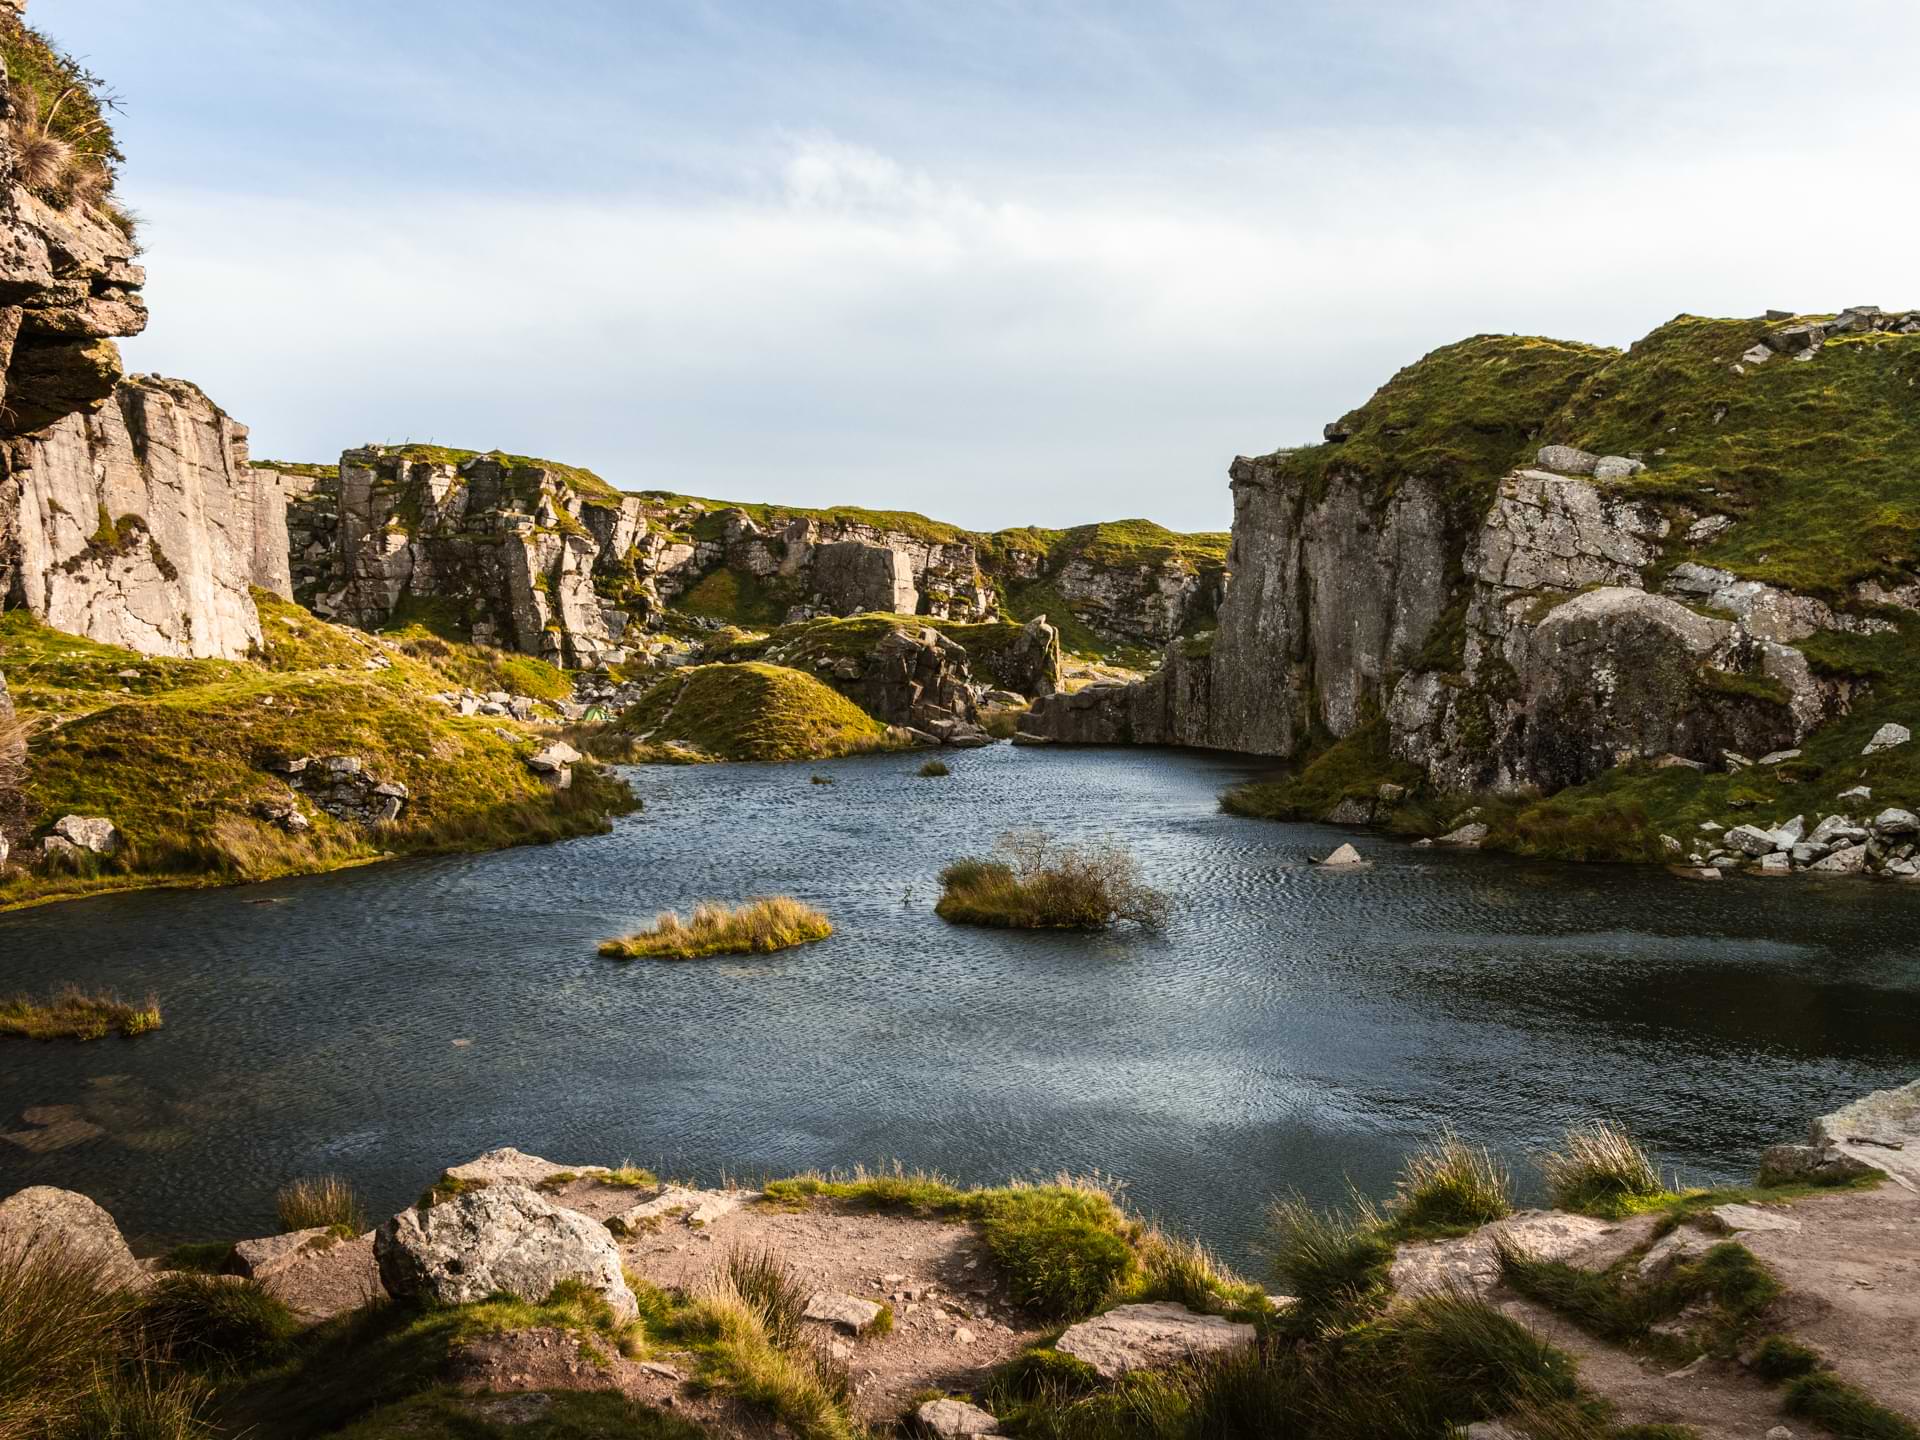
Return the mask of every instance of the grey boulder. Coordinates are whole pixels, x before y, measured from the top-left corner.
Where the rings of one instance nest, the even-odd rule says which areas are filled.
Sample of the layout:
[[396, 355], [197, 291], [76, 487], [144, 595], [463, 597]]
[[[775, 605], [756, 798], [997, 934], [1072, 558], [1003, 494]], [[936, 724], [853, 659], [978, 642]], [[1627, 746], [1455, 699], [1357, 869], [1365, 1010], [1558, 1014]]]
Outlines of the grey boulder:
[[1158, 1368], [1196, 1357], [1226, 1354], [1250, 1348], [1255, 1342], [1255, 1326], [1194, 1312], [1174, 1302], [1124, 1305], [1067, 1329], [1055, 1348], [1088, 1364], [1109, 1380], [1132, 1371]]
[[0, 1203], [0, 1247], [35, 1254], [54, 1254], [95, 1259], [112, 1282], [126, 1287], [143, 1283], [144, 1275], [110, 1214], [85, 1195], [48, 1186], [34, 1186], [19, 1191]]
[[544, 1301], [561, 1281], [577, 1281], [605, 1300], [619, 1320], [635, 1317], [638, 1305], [623, 1276], [619, 1253], [604, 1227], [581, 1214], [555, 1206], [523, 1184], [497, 1184], [451, 1197], [426, 1208], [417, 1206], [401, 1212], [377, 1230], [374, 1250], [382, 1282], [391, 1296], [424, 1298], [439, 1304], [466, 1304], [503, 1291], [534, 1302]]

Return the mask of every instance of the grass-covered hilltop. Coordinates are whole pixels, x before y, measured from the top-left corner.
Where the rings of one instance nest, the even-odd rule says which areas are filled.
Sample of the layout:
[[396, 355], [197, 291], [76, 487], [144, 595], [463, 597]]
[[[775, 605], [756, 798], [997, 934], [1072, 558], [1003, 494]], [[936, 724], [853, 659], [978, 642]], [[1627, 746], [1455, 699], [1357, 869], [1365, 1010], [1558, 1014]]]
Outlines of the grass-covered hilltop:
[[1315, 445], [1234, 463], [1233, 583], [1210, 644], [1178, 646], [1150, 681], [1050, 699], [1023, 723], [1036, 738], [1197, 744], [1284, 757], [1288, 771], [1226, 798], [1240, 813], [1361, 823], [1568, 858], [1674, 860], [1709, 868], [1876, 870], [1913, 876], [1920, 761], [1905, 742], [1920, 713], [1920, 315], [1864, 307], [1834, 315], [1672, 320], [1624, 352], [1527, 337], [1480, 336], [1439, 350], [1403, 370]]
[[[1852, 1440], [1914, 1440], [1920, 1405], [1904, 1279], [1920, 1256], [1906, 1140], [1919, 1139], [1920, 1093], [1912, 1086], [1869, 1096], [1813, 1123], [1810, 1142], [1769, 1147], [1752, 1185], [1687, 1187], [1616, 1126], [1581, 1124], [1516, 1169], [1444, 1127], [1406, 1158], [1392, 1190], [1327, 1209], [1288, 1192], [1273, 1199], [1257, 1278], [1131, 1211], [1111, 1182], [1069, 1177], [975, 1188], [900, 1167], [707, 1186], [625, 1165], [563, 1164], [505, 1148], [445, 1171], [397, 1213], [382, 1215], [341, 1175], [288, 1177], [275, 1194], [281, 1234], [208, 1239], [136, 1262], [112, 1217], [85, 1196], [40, 1186], [0, 1202], [0, 1418], [36, 1440], [112, 1435], [174, 1440], [260, 1435], [378, 1440], [611, 1440], [615, 1437], [835, 1440], [996, 1435], [1032, 1440], [1725, 1440], [1780, 1432]], [[1530, 1192], [1554, 1208], [1519, 1209]]]

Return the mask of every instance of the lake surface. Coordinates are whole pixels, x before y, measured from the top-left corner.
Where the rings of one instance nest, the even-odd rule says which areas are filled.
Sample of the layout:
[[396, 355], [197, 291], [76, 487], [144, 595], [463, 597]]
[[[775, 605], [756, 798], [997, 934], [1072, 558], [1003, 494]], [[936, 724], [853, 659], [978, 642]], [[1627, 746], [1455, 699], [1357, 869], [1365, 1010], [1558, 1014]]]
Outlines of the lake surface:
[[[0, 916], [0, 989], [110, 986], [162, 999], [166, 1028], [134, 1042], [0, 1045], [0, 1132], [21, 1132], [27, 1107], [71, 1105], [104, 1135], [43, 1155], [0, 1137], [0, 1195], [36, 1182], [84, 1190], [111, 1209], [138, 1245], [271, 1232], [274, 1188], [303, 1173], [343, 1172], [383, 1215], [409, 1201], [448, 1164], [506, 1143], [568, 1163], [631, 1161], [706, 1182], [899, 1159], [975, 1183], [1093, 1169], [1125, 1179], [1135, 1207], [1250, 1261], [1268, 1197], [1292, 1187], [1331, 1202], [1352, 1182], [1383, 1195], [1404, 1151], [1443, 1120], [1511, 1157], [1531, 1187], [1525, 1156], [1571, 1122], [1602, 1114], [1628, 1125], [1689, 1181], [1748, 1177], [1760, 1151], [1846, 1099], [1920, 1075], [1920, 887], [1780, 881], [1686, 882], [1653, 870], [1535, 864], [1223, 815], [1216, 794], [1252, 771], [1232, 758], [1155, 750], [1022, 750], [1003, 746], [950, 756], [950, 779], [919, 779], [915, 755], [793, 766], [658, 768], [632, 772], [647, 808], [604, 837], [480, 856], [405, 862], [255, 887], [112, 897]], [[949, 927], [932, 914], [938, 868], [1014, 827], [1042, 824], [1063, 836], [1123, 841], [1178, 903], [1165, 933], [1020, 934]], [[839, 929], [831, 941], [762, 960], [624, 964], [597, 959], [595, 942], [640, 926], [660, 908], [789, 891], [826, 909]], [[1379, 863], [1364, 874], [1314, 871], [1307, 862], [1349, 837]]]

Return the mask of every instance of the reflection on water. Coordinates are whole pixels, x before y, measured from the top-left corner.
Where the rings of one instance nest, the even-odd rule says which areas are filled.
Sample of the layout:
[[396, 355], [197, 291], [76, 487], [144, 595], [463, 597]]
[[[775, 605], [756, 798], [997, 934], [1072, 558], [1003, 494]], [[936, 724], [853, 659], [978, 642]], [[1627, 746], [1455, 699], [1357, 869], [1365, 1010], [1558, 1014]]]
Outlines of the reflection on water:
[[[0, 1192], [39, 1182], [87, 1190], [149, 1242], [271, 1229], [273, 1188], [296, 1174], [338, 1169], [388, 1210], [407, 1201], [445, 1164], [507, 1142], [566, 1161], [633, 1161], [690, 1177], [776, 1173], [897, 1158], [980, 1183], [1065, 1168], [1124, 1177], [1136, 1206], [1247, 1256], [1267, 1197], [1288, 1187], [1333, 1200], [1348, 1179], [1379, 1192], [1409, 1144], [1440, 1118], [1518, 1159], [1568, 1122], [1603, 1113], [1639, 1132], [1690, 1179], [1745, 1175], [1760, 1149], [1841, 1100], [1920, 1072], [1920, 893], [1892, 886], [1682, 882], [1657, 872], [1551, 866], [1360, 839], [1378, 866], [1349, 875], [1309, 867], [1338, 838], [1322, 827], [1272, 825], [1219, 814], [1214, 795], [1246, 772], [1228, 758], [1156, 751], [1017, 751], [1005, 746], [955, 757], [952, 780], [928, 785], [909, 756], [819, 766], [670, 768], [636, 774], [648, 807], [609, 836], [508, 853], [391, 865], [243, 890], [116, 897], [0, 917], [0, 969], [6, 987], [108, 986], [162, 997], [167, 1027], [135, 1042], [0, 1047]], [[1179, 903], [1165, 934], [1035, 935], [953, 929], [931, 916], [938, 867], [1006, 829], [1039, 822], [1069, 836], [1124, 839]], [[826, 908], [839, 929], [832, 940], [765, 961], [614, 965], [592, 947], [667, 908], [783, 890]]]

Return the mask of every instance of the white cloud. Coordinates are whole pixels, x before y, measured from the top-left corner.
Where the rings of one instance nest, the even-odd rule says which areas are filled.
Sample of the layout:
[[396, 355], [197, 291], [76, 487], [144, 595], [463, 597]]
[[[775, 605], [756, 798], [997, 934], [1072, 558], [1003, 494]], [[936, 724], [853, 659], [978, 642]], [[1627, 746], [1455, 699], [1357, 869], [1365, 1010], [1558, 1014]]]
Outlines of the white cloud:
[[[256, 428], [258, 449], [309, 459], [371, 437], [498, 445], [591, 463], [618, 482], [749, 498], [903, 504], [983, 527], [1139, 513], [1188, 528], [1223, 526], [1229, 511], [1223, 471], [1232, 454], [1304, 439], [1426, 348], [1480, 330], [1520, 330], [1623, 343], [1677, 312], [1913, 303], [1910, 254], [1920, 195], [1901, 185], [1914, 105], [1900, 89], [1823, 80], [1803, 91], [1757, 89], [1745, 79], [1708, 91], [1587, 94], [1529, 72], [1506, 110], [1443, 122], [1222, 129], [1212, 142], [1118, 143], [1096, 168], [1049, 169], [1039, 154], [975, 157], [960, 179], [877, 145], [824, 131], [781, 132], [704, 151], [708, 183], [669, 196], [572, 199], [513, 191], [364, 194], [329, 181], [296, 199], [134, 186], [152, 233], [152, 335], [129, 346], [135, 364], [191, 375]], [[1675, 10], [1674, 47], [1708, 46], [1701, 3]], [[1772, 40], [1739, 42], [1758, 76], [1780, 60]], [[1649, 71], [1686, 71], [1673, 53]]]

